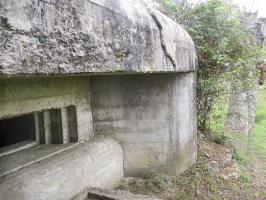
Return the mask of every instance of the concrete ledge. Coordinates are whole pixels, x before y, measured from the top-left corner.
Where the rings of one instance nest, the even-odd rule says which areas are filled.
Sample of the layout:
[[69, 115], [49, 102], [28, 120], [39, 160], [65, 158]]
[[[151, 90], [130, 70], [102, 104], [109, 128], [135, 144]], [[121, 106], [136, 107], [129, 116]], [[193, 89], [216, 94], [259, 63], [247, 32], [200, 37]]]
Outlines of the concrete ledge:
[[14, 172], [16, 172], [31, 165], [42, 161], [50, 157], [54, 156], [72, 148], [77, 145], [80, 145], [77, 143], [68, 143], [70, 144], [58, 145], [53, 144], [51, 145], [39, 145], [35, 144], [35, 146], [30, 147], [23, 149], [21, 149], [18, 151], [11, 153], [11, 154], [0, 157], [0, 179]]
[[35, 164], [25, 169], [20, 171], [15, 175], [7, 177], [0, 182], [0, 199], [11, 200], [21, 200], [25, 199], [30, 200], [36, 200], [40, 199], [44, 200], [53, 199], [53, 200], [70, 199], [85, 188], [90, 187], [112, 188], [124, 175], [123, 168], [123, 153], [121, 147], [116, 141], [109, 139], [97, 139], [97, 140], [79, 145], [61, 154], [57, 155], [37, 164]]

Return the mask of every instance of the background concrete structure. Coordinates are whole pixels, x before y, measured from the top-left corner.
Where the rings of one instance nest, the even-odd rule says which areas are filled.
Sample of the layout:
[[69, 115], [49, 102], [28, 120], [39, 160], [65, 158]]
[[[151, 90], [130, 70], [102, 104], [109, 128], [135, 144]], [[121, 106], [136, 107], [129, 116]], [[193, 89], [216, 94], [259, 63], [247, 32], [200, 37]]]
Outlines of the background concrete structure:
[[[238, 132], [250, 136], [253, 134], [252, 132], [256, 115], [256, 109], [258, 94], [259, 80], [255, 79], [252, 84], [252, 87], [248, 88], [231, 85], [231, 90], [232, 92], [230, 96], [230, 101], [227, 120], [227, 128], [233, 132]], [[262, 48], [265, 37], [264, 33], [265, 29], [265, 24], [263, 24], [263, 20], [257, 18], [257, 13], [250, 13], [246, 15], [249, 17], [249, 27], [253, 34], [254, 40], [254, 46], [258, 46], [258, 47]], [[259, 69], [259, 61], [256, 66], [255, 64], [253, 67]], [[258, 58], [262, 63], [263, 58]]]
[[259, 22], [261, 23], [261, 30], [263, 33], [264, 37], [266, 37], [266, 17], [262, 18], [259, 18]]
[[[162, 172], [177, 174], [188, 168], [196, 159], [196, 92], [195, 51], [193, 41], [183, 28], [156, 10], [147, 6], [140, 1], [126, 0], [91, 0], [87, 1], [77, 0], [72, 1], [60, 0], [50, 1], [16, 0], [12, 1], [0, 0], [0, 119], [10, 119], [30, 114], [34, 116], [35, 137], [33, 143], [27, 145], [27, 149], [20, 147], [19, 152], [8, 146], [8, 153], [0, 147], [0, 199], [30, 199], [32, 193], [44, 194], [40, 197], [33, 197], [33, 199], [68, 199], [87, 187], [111, 187], [124, 175], [142, 175], [151, 167]], [[12, 164], [12, 170], [7, 167], [11, 160], [18, 160]], [[24, 160], [17, 159], [23, 155]]]

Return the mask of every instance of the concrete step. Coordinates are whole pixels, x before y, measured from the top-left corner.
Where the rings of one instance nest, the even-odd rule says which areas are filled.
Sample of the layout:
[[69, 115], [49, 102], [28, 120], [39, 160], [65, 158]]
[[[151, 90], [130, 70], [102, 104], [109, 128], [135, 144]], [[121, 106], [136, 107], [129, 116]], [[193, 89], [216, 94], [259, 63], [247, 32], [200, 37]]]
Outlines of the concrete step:
[[106, 190], [98, 188], [86, 188], [79, 194], [72, 199], [73, 200], [161, 200], [154, 197], [138, 194], [133, 194], [128, 191], [120, 190], [114, 190], [116, 189], [110, 190]]

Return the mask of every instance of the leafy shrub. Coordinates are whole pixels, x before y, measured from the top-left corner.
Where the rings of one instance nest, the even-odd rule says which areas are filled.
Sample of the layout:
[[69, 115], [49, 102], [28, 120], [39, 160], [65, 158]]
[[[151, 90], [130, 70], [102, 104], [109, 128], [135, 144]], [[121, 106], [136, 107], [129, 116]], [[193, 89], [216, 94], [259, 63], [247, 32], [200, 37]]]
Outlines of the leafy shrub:
[[258, 72], [256, 65], [262, 52], [256, 44], [256, 38], [249, 25], [249, 19], [247, 15], [235, 5], [225, 0], [211, 0], [195, 5], [190, 4], [183, 0], [176, 1], [172, 0], [161, 0], [162, 9], [171, 17], [179, 23], [183, 25], [190, 34], [195, 42], [198, 59], [198, 76], [197, 99], [198, 121], [199, 129], [204, 130], [210, 128], [210, 121], [213, 110], [218, 99], [225, 94], [244, 88], [252, 88], [258, 76]]

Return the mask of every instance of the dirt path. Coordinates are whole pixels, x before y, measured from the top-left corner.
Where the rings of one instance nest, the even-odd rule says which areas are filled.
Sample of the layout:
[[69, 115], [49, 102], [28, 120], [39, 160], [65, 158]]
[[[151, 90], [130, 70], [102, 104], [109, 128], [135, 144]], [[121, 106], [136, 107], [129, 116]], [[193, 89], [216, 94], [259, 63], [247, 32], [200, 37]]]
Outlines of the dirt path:
[[266, 200], [266, 175], [264, 171], [263, 173], [263, 169], [265, 169], [266, 165], [266, 161], [260, 158], [257, 152], [253, 152], [253, 156], [251, 166], [250, 172], [251, 174], [251, 180], [253, 184], [255, 193], [254, 196], [255, 194], [256, 199], [260, 200], [261, 199]]

